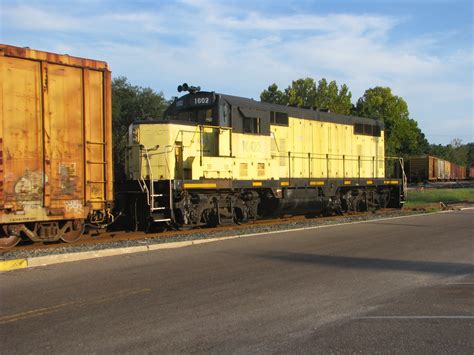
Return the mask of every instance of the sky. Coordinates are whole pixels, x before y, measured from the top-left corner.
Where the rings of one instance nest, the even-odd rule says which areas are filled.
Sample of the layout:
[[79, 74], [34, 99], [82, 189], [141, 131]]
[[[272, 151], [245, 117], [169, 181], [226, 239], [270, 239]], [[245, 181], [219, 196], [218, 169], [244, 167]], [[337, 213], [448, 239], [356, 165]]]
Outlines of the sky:
[[176, 86], [184, 82], [200, 86], [204, 90], [258, 99], [261, 92], [274, 82], [283, 90], [295, 79], [311, 77], [317, 80], [324, 78], [348, 85], [354, 104], [366, 89], [378, 86], [389, 86], [394, 93], [407, 101], [411, 117], [415, 119], [431, 143], [448, 145], [455, 137], [465, 143], [474, 141], [474, 10], [472, 1], [458, 0], [371, 0], [342, 1], [338, 0], [260, 0], [180, 0], [176, 1], [142, 0], [129, 1], [121, 0], [0, 0], [0, 43], [107, 61], [115, 77], [126, 76], [132, 84], [151, 88], [164, 94], [167, 99], [177, 95]]

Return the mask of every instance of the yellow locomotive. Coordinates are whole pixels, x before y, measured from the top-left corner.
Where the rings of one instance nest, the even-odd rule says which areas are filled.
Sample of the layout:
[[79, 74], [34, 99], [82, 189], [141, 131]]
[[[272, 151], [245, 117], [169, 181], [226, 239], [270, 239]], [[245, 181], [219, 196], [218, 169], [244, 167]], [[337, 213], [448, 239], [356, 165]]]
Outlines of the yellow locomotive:
[[264, 215], [293, 214], [317, 214], [327, 211], [339, 212], [364, 210], [372, 208], [401, 207], [404, 202], [406, 180], [401, 159], [384, 157], [384, 129], [379, 121], [315, 110], [271, 104], [240, 97], [202, 91], [198, 88], [182, 84], [177, 91], [189, 91], [185, 95], [175, 99], [160, 121], [140, 121], [130, 125], [126, 167], [127, 185], [127, 207], [137, 229], [145, 229], [154, 223], [169, 223], [181, 226], [213, 225], [254, 219]]

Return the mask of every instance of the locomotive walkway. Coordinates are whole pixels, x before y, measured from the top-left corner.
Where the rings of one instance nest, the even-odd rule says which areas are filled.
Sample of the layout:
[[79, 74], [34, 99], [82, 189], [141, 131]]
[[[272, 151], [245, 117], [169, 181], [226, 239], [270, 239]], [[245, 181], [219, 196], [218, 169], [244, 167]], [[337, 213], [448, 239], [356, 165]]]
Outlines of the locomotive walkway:
[[182, 248], [134, 254], [26, 269], [0, 274], [0, 329], [3, 353], [172, 352], [238, 353], [273, 352], [361, 352], [474, 353], [474, 274], [473, 255], [474, 209], [432, 214], [231, 240]]

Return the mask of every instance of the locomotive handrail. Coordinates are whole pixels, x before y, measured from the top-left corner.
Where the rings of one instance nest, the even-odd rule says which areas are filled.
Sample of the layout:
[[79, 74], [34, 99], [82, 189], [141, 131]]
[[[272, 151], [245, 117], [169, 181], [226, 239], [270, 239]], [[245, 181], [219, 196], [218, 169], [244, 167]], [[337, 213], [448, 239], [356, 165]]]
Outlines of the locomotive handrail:
[[194, 138], [199, 132], [200, 134], [199, 126], [196, 126], [196, 129], [192, 130], [188, 130], [180, 129], [177, 133], [176, 137], [174, 141], [179, 141], [176, 139], [181, 133], [181, 142], [184, 143], [184, 140], [183, 133], [193, 133], [193, 136], [190, 141], [189, 145], [184, 145], [183, 143], [183, 148], [186, 147], [191, 147], [194, 142]]
[[275, 140], [275, 145], [277, 149], [278, 152], [280, 152], [280, 151], [276, 137], [275, 133], [274, 132], [270, 132], [270, 136], [273, 137], [274, 142]]

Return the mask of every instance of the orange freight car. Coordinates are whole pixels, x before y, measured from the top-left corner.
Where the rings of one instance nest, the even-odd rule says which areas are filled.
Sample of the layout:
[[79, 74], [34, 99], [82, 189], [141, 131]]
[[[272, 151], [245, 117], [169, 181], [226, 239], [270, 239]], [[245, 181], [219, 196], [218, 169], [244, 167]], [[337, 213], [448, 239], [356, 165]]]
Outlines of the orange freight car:
[[22, 238], [28, 238], [34, 241], [51, 241], [61, 239], [68, 242], [76, 240], [82, 235], [85, 223], [99, 224], [108, 222], [113, 196], [111, 139], [111, 74], [105, 62], [50, 53], [0, 44], [0, 248], [11, 247]]

